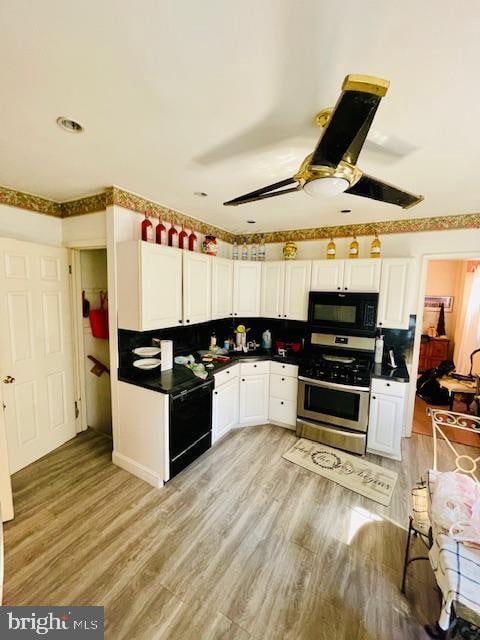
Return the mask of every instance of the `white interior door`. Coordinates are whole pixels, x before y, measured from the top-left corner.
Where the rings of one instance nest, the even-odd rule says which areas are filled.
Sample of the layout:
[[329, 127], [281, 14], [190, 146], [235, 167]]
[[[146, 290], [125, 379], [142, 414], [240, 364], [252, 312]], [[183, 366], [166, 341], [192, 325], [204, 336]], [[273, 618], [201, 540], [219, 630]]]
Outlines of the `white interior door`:
[[0, 380], [2, 391], [10, 473], [14, 473], [75, 436], [75, 422], [70, 311], [69, 307], [68, 262], [66, 249], [0, 238]]

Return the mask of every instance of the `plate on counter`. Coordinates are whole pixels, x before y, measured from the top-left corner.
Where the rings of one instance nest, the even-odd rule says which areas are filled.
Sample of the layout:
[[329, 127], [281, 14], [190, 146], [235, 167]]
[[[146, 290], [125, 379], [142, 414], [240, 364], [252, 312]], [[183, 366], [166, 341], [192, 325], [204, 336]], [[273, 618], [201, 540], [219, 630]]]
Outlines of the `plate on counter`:
[[150, 370], [155, 368], [161, 365], [161, 360], [156, 358], [142, 358], [144, 359], [139, 359], [133, 362], [133, 366], [140, 369], [145, 370]]
[[132, 350], [135, 355], [141, 356], [144, 358], [153, 358], [161, 352], [161, 349], [157, 347], [142, 347], [138, 348]]

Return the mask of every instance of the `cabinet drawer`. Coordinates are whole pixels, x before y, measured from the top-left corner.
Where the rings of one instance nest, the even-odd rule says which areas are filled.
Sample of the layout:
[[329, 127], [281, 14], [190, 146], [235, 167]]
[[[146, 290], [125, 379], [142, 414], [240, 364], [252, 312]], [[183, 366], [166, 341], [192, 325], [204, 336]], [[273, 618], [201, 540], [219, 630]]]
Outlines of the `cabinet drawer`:
[[256, 362], [242, 362], [240, 365], [240, 375], [243, 376], [264, 374], [268, 374], [270, 371], [270, 361], [258, 361]]
[[372, 378], [372, 394], [377, 393], [398, 397], [405, 397], [408, 385], [409, 384], [396, 381], [391, 381], [383, 379]]
[[270, 396], [280, 399], [296, 402], [297, 394], [298, 380], [295, 378], [275, 374], [271, 374], [270, 379]]
[[269, 404], [269, 420], [287, 425], [293, 428], [296, 426], [296, 402], [270, 397]]
[[298, 366], [290, 364], [278, 362], [276, 361], [272, 361], [270, 370], [272, 374], [277, 374], [290, 377], [298, 378]]
[[239, 366], [235, 364], [232, 366], [222, 370], [214, 374], [215, 388], [219, 388], [218, 387], [232, 379], [238, 379], [239, 375]]

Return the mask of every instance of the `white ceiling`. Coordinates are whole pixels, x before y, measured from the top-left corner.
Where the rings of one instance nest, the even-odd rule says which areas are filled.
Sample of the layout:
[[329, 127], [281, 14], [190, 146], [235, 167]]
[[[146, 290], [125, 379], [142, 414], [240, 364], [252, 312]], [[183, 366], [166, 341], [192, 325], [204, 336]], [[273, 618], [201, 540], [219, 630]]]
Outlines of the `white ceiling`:
[[[61, 201], [94, 193], [114, 184], [232, 231], [262, 231], [474, 212], [480, 208], [480, 184], [476, 162], [479, 133], [480, 85], [477, 72], [480, 55], [480, 6], [476, 0], [437, 3], [414, 0], [344, 0], [341, 4], [316, 0], [137, 0], [85, 0], [75, 3], [62, 0], [0, 0], [0, 184]], [[391, 80], [390, 90], [380, 106], [373, 126], [378, 133], [394, 135], [413, 147], [404, 157], [379, 152], [370, 142], [360, 155], [359, 167], [400, 187], [425, 195], [425, 201], [410, 211], [345, 194], [332, 199], [317, 200], [301, 192], [235, 208], [222, 207], [223, 201], [293, 174], [317, 141], [318, 131], [311, 123], [314, 113], [336, 102], [344, 76], [351, 72], [377, 75]], [[59, 114], [77, 119], [87, 127], [83, 135], [66, 134], [54, 124]], [[196, 190], [208, 192], [206, 199], [192, 195]], [[343, 208], [353, 209], [350, 215], [339, 214]], [[256, 219], [256, 225], [246, 225], [246, 219]]]

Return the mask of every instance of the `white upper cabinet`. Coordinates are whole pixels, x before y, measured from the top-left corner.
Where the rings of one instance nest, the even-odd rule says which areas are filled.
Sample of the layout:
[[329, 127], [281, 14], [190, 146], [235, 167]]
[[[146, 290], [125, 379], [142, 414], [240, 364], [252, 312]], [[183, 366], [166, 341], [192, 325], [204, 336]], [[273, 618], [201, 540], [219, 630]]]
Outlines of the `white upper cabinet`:
[[218, 258], [214, 258], [212, 262], [212, 319], [226, 318], [233, 315], [233, 263], [231, 259]]
[[283, 318], [284, 308], [285, 272], [285, 261], [262, 262], [261, 302], [261, 310], [260, 314], [262, 317], [275, 318]]
[[119, 328], [140, 331], [176, 326], [182, 323], [182, 250], [137, 240], [117, 243], [117, 290], [118, 324]]
[[211, 286], [212, 278], [211, 274], [212, 264], [212, 257], [204, 254], [187, 251], [183, 251], [183, 316], [184, 324], [192, 324], [204, 322], [211, 319]]
[[381, 260], [377, 259], [352, 259], [347, 260], [313, 260], [312, 273], [311, 289], [318, 291], [333, 291], [346, 290], [354, 292], [378, 292], [380, 286]]
[[284, 312], [283, 317], [288, 319], [306, 321], [308, 313], [308, 301], [311, 279], [311, 268], [312, 264], [310, 260], [305, 260], [301, 261], [288, 261], [285, 266], [285, 291]]
[[244, 261], [234, 261], [233, 300], [233, 312], [234, 316], [243, 317], [258, 317], [260, 313], [261, 271], [262, 263], [258, 262]]
[[326, 291], [324, 292], [341, 290], [343, 286], [345, 260], [314, 260], [312, 263], [312, 267], [311, 290], [318, 291]]
[[380, 278], [382, 263], [381, 259], [354, 259], [345, 261], [343, 287], [344, 290], [355, 292], [378, 292], [380, 289]]
[[412, 311], [412, 295], [415, 272], [415, 259], [409, 258], [387, 258], [382, 260], [382, 273], [381, 277], [377, 325], [389, 328], [408, 329], [409, 325], [409, 316]]

